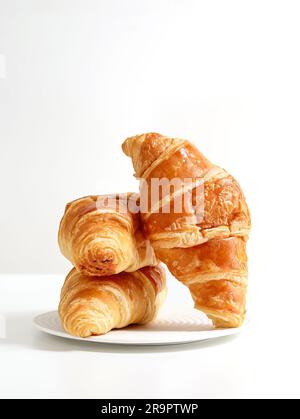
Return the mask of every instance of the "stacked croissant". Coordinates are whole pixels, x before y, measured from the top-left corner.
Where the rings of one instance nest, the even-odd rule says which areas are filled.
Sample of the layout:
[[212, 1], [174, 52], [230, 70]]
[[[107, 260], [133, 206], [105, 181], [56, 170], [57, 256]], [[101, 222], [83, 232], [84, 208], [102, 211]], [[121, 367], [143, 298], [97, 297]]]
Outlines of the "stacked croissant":
[[[59, 243], [62, 254], [74, 265], [74, 269], [69, 273], [62, 288], [59, 313], [63, 327], [70, 334], [81, 337], [104, 334], [115, 328], [122, 328], [135, 323], [146, 324], [154, 319], [166, 296], [166, 277], [160, 262], [164, 263], [175, 277], [189, 288], [196, 307], [211, 319], [215, 327], [226, 328], [235, 328], [242, 325], [246, 311], [247, 277], [248, 272], [246, 246], [251, 226], [250, 216], [244, 195], [237, 181], [223, 169], [212, 164], [190, 142], [153, 133], [127, 138], [122, 147], [125, 154], [132, 159], [135, 174], [140, 180], [140, 195], [132, 193], [102, 196], [89, 196], [67, 204], [59, 229]], [[170, 184], [170, 188], [164, 188], [163, 184]]]

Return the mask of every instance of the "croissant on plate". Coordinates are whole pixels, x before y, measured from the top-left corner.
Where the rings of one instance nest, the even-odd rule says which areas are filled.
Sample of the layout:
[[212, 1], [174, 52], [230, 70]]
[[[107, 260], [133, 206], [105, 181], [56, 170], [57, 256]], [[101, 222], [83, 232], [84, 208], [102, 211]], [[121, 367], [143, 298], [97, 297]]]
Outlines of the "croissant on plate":
[[141, 179], [141, 214], [145, 233], [154, 247], [157, 257], [166, 264], [175, 277], [188, 286], [197, 308], [206, 313], [216, 327], [238, 327], [243, 323], [245, 316], [247, 285], [247, 261], [246, 246], [251, 226], [250, 213], [243, 193], [237, 181], [223, 169], [211, 163], [189, 141], [166, 137], [155, 133], [150, 133], [129, 138], [124, 142], [122, 147], [125, 154], [131, 158], [137, 177]]
[[116, 328], [122, 328], [132, 324], [144, 324], [152, 321], [155, 317], [166, 296], [166, 282], [164, 270], [159, 265], [151, 267], [145, 267], [135, 272], [125, 272], [111, 276], [98, 277], [86, 276], [73, 269], [68, 275], [62, 289], [59, 310], [60, 319], [65, 330], [72, 335], [83, 338], [95, 335], [102, 335]]
[[61, 221], [58, 236], [59, 244], [62, 254], [84, 275], [101, 276], [117, 274], [124, 271], [132, 272], [146, 266], [158, 264], [155, 255], [149, 240], [145, 238], [140, 225], [140, 216], [137, 203], [140, 197], [136, 194], [123, 194], [85, 197], [69, 203], [66, 207], [64, 215]]

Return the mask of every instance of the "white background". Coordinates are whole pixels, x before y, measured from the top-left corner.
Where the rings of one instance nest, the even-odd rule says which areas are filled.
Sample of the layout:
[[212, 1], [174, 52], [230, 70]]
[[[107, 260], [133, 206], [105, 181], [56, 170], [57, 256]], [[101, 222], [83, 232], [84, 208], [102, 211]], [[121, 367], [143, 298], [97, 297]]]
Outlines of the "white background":
[[[0, 0], [0, 180], [1, 184], [0, 229], [0, 273], [50, 274], [67, 272], [69, 265], [58, 252], [56, 230], [66, 202], [85, 195], [137, 190], [130, 161], [122, 153], [120, 145], [127, 136], [149, 131], [190, 139], [214, 162], [226, 168], [239, 180], [246, 194], [253, 218], [253, 231], [249, 245], [250, 267], [250, 292], [249, 307], [254, 321], [265, 328], [268, 341], [276, 343], [280, 332], [293, 339], [288, 346], [297, 352], [299, 348], [298, 306], [300, 285], [297, 263], [299, 259], [299, 213], [300, 67], [299, 49], [300, 31], [300, 7], [298, 1], [273, 1], [127, 0]], [[291, 355], [280, 350], [280, 365]]]

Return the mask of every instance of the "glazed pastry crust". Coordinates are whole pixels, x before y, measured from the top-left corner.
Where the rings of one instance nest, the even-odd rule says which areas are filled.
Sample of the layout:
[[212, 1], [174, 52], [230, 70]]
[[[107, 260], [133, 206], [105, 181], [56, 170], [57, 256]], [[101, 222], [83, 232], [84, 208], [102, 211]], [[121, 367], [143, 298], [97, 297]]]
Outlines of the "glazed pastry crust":
[[[146, 200], [148, 204], [146, 210], [141, 214], [146, 235], [150, 240], [159, 259], [165, 263], [174, 276], [189, 287], [197, 308], [205, 312], [213, 321], [216, 327], [238, 327], [243, 323], [245, 315], [247, 284], [247, 266], [246, 243], [251, 227], [250, 213], [240, 185], [227, 171], [211, 163], [189, 141], [166, 137], [153, 133], [128, 138], [122, 147], [125, 154], [131, 158], [137, 176], [142, 178], [141, 200]], [[150, 199], [153, 194], [154, 183], [156, 179], [181, 180], [172, 189], [160, 191], [156, 200]], [[180, 211], [176, 211], [176, 198], [185, 203]]]
[[[144, 201], [147, 194], [147, 210], [141, 213], [146, 233], [155, 248], [191, 247], [205, 242], [213, 238], [224, 238], [232, 236], [248, 237], [251, 226], [250, 213], [243, 193], [237, 181], [223, 169], [210, 163], [189, 141], [169, 138], [152, 133], [129, 138], [123, 144], [122, 148], [126, 155], [131, 157], [136, 174], [146, 182], [147, 189], [141, 191], [141, 196]], [[164, 193], [160, 191], [158, 202], [153, 202], [153, 179], [181, 180], [181, 186], [186, 178], [190, 180], [190, 185], [176, 192], [168, 190]], [[182, 196], [182, 201], [191, 204], [183, 206], [181, 213], [173, 211], [175, 196], [178, 200], [178, 195]], [[204, 197], [203, 202], [197, 205], [196, 200], [197, 196]], [[171, 211], [163, 211], [168, 205]], [[158, 158], [153, 161], [154, 157]]]
[[66, 207], [64, 215], [61, 221], [58, 236], [59, 245], [62, 253], [76, 268], [80, 272], [85, 275], [99, 276], [112, 275], [125, 271], [132, 272], [146, 266], [158, 264], [155, 255], [149, 240], [145, 238], [140, 223], [140, 214], [135, 211], [130, 211], [130, 204], [139, 199], [136, 194], [122, 194], [124, 195], [91, 196], [85, 197], [69, 203]]
[[95, 277], [83, 275], [74, 268], [68, 275], [62, 288], [59, 309], [59, 314], [63, 327], [69, 334], [83, 338], [95, 335], [102, 335], [113, 329], [122, 328], [135, 323], [144, 324], [152, 321], [155, 317], [166, 296], [166, 282], [164, 270], [159, 266], [143, 268], [135, 272], [128, 273], [124, 272], [113, 276]]
[[243, 238], [237, 237], [232, 237], [223, 239], [213, 239], [204, 244], [192, 248], [157, 249], [157, 256], [167, 265], [172, 274], [189, 288], [197, 309], [205, 312], [214, 322], [215, 326], [226, 327], [238, 327], [242, 325], [246, 311], [247, 271], [247, 263], [246, 242]]

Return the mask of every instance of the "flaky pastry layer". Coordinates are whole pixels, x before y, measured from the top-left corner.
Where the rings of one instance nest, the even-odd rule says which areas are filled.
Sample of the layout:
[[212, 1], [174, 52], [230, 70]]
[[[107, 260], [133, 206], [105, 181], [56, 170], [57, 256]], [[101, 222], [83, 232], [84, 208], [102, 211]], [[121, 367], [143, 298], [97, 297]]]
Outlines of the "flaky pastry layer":
[[[247, 264], [246, 243], [251, 227], [250, 213], [240, 185], [229, 173], [215, 165], [205, 158], [194, 145], [187, 141], [168, 137], [155, 133], [150, 133], [128, 138], [122, 146], [125, 154], [131, 158], [136, 175], [141, 178], [142, 191], [146, 194], [148, 204], [147, 211], [141, 215], [146, 236], [151, 242], [159, 259], [165, 263], [174, 276], [189, 287], [197, 308], [205, 312], [213, 321], [216, 327], [237, 327], [242, 324], [245, 316], [248, 271]], [[155, 181], [166, 179], [174, 183], [174, 179], [182, 180], [169, 190], [163, 189], [158, 196], [154, 189]], [[183, 204], [178, 212], [178, 196]], [[149, 201], [152, 196], [156, 196], [156, 201]]]
[[104, 334], [115, 328], [122, 328], [135, 323], [143, 324], [152, 321], [156, 316], [159, 309], [163, 303], [167, 292], [165, 274], [163, 269], [159, 266], [143, 268], [135, 272], [128, 273], [124, 272], [113, 276], [95, 277], [83, 275], [74, 268], [68, 275], [62, 289], [59, 310], [60, 319], [65, 330], [72, 335], [84, 338], [91, 336]]

